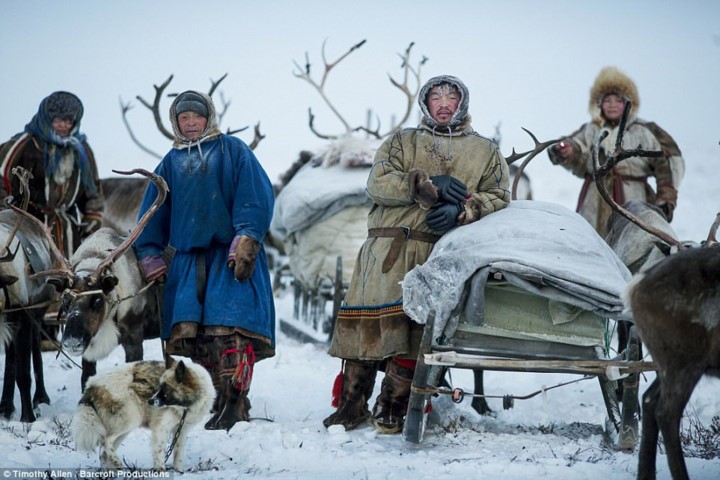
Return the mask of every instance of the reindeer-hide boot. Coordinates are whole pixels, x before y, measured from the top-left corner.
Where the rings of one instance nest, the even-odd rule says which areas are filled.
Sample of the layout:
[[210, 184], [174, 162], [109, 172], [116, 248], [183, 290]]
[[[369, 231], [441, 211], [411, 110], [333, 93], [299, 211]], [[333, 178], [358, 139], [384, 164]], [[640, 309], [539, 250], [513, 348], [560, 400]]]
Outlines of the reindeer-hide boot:
[[218, 372], [219, 386], [217, 393], [219, 400], [214, 414], [204, 427], [209, 430], [230, 430], [238, 421], [249, 421], [249, 412], [251, 405], [248, 395], [255, 362], [255, 355], [253, 347], [249, 339], [237, 333], [230, 335], [216, 336], [212, 344], [219, 353], [219, 365]]
[[342, 374], [340, 391], [337, 401], [337, 410], [323, 421], [325, 428], [334, 425], [343, 425], [346, 430], [353, 430], [366, 421], [371, 416], [368, 407], [368, 401], [372, 394], [377, 373], [377, 361], [345, 360]]
[[387, 364], [384, 378], [382, 382], [381, 391], [377, 398], [372, 414], [372, 423], [375, 428], [382, 433], [390, 434], [399, 432], [403, 429], [405, 415], [407, 411], [414, 371], [414, 360], [390, 359]]

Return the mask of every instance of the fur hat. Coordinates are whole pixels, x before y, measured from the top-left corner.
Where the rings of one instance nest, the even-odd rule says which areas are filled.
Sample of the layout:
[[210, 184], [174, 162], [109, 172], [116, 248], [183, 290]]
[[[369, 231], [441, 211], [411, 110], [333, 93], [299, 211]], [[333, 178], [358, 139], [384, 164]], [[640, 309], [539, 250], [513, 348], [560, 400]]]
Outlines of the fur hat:
[[81, 120], [84, 111], [82, 103], [78, 97], [71, 93], [63, 91], [57, 91], [45, 98], [42, 103], [42, 108], [51, 121], [56, 118], [64, 120], [69, 120], [76, 124]]
[[458, 107], [450, 121], [448, 126], [453, 127], [460, 125], [464, 121], [468, 111], [469, 99], [469, 92], [467, 88], [460, 79], [449, 75], [443, 75], [434, 77], [427, 81], [420, 91], [418, 97], [418, 101], [426, 124], [431, 127], [437, 127], [441, 126], [431, 116], [428, 110], [427, 99], [431, 90], [435, 87], [442, 84], [448, 84], [456, 88], [461, 96]]
[[192, 91], [187, 91], [179, 94], [175, 104], [175, 115], [190, 111], [194, 112], [208, 119], [209, 110], [205, 99], [197, 93]]
[[602, 69], [597, 76], [590, 92], [589, 111], [594, 122], [600, 124], [604, 123], [601, 110], [601, 102], [605, 95], [613, 93], [618, 95], [626, 101], [632, 101], [632, 106], [629, 116], [631, 117], [635, 116], [639, 108], [640, 102], [639, 94], [636, 85], [632, 79], [616, 67], [610, 66]]

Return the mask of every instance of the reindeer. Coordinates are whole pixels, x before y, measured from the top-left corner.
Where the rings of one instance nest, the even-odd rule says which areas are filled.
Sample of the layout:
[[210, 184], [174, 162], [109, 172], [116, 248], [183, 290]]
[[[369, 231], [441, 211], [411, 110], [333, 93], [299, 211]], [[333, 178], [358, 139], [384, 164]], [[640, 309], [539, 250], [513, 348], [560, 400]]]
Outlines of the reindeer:
[[702, 248], [687, 248], [662, 260], [652, 267], [636, 276], [629, 285], [624, 300], [631, 311], [639, 335], [658, 367], [657, 377], [643, 395], [643, 419], [637, 479], [655, 479], [658, 433], [662, 432], [672, 479], [687, 479], [688, 475], [683, 455], [679, 434], [682, 415], [696, 385], [703, 375], [720, 377], [720, 249], [715, 238], [720, 219], [719, 213]]
[[680, 242], [661, 228], [646, 222], [633, 212], [617, 204], [608, 193], [601, 177], [618, 162], [633, 155], [659, 155], [663, 153], [622, 149], [622, 135], [630, 106], [628, 101], [621, 121], [615, 150], [601, 167], [599, 163], [599, 145], [608, 133], [604, 132], [596, 139], [594, 155], [595, 180], [601, 195], [615, 211], [643, 230], [653, 235], [675, 252], [651, 265], [644, 263], [626, 289], [623, 302], [631, 313], [638, 333], [658, 368], [657, 377], [643, 395], [643, 410], [642, 431], [637, 474], [637, 479], [654, 479], [656, 475], [656, 454], [659, 432], [663, 434], [671, 475], [675, 479], [689, 479], [679, 436], [682, 415], [696, 385], [704, 374], [720, 378], [720, 254], [716, 234], [720, 221], [719, 212], [702, 247], [692, 242]]
[[145, 286], [132, 245], [152, 216], [164, 201], [167, 193], [167, 185], [161, 177], [141, 169], [137, 169], [130, 172], [114, 172], [122, 174], [140, 173], [150, 178], [157, 187], [158, 195], [153, 204], [126, 239], [110, 228], [101, 228], [86, 239], [73, 255], [69, 262], [60, 256], [60, 268], [38, 274], [42, 276], [50, 276], [49, 281], [62, 295], [61, 313], [67, 318], [62, 340], [63, 349], [72, 355], [82, 356], [82, 368], [81, 386], [83, 391], [88, 378], [96, 373], [96, 361], [106, 357], [119, 343], [123, 346], [127, 362], [141, 360], [143, 356], [142, 340], [159, 335], [160, 317], [158, 291]]
[[[27, 202], [21, 209], [11, 204], [11, 198], [6, 198], [5, 203], [9, 209], [0, 211], [0, 244], [3, 250], [0, 260], [0, 286], [4, 294], [0, 302], [0, 347], [5, 346], [5, 364], [2, 397], [0, 401], [0, 416], [10, 420], [14, 411], [14, 394], [16, 382], [20, 393], [21, 409], [20, 421], [33, 423], [36, 419], [34, 409], [41, 403], [49, 404], [50, 400], [44, 385], [42, 357], [39, 345], [40, 326], [45, 313], [56, 297], [54, 290], [43, 281], [28, 277], [28, 273], [49, 269], [53, 267], [49, 251], [57, 249], [45, 226], [34, 217], [35, 222], [25, 221]], [[23, 189], [28, 189], [29, 172], [14, 168], [13, 173], [20, 176]], [[31, 400], [31, 367], [34, 372], [35, 392]]]

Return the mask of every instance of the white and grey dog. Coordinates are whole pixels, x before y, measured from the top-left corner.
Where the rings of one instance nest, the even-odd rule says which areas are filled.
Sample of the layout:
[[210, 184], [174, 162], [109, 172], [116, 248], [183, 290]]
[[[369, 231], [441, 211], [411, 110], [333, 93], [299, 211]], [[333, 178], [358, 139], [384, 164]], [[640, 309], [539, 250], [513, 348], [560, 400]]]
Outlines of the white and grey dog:
[[165, 452], [168, 441], [175, 433], [185, 416], [174, 447], [173, 465], [174, 471], [182, 471], [182, 463], [187, 435], [191, 428], [209, 414], [215, 397], [215, 392], [210, 375], [204, 367], [193, 363], [169, 358], [168, 364], [160, 361], [142, 361], [125, 364], [112, 370], [93, 377], [89, 380], [71, 424], [71, 430], [77, 449], [94, 452], [100, 446], [99, 457], [102, 468], [123, 468], [116, 450], [127, 434], [143, 425], [151, 430], [153, 464], [156, 470], [165, 470]]

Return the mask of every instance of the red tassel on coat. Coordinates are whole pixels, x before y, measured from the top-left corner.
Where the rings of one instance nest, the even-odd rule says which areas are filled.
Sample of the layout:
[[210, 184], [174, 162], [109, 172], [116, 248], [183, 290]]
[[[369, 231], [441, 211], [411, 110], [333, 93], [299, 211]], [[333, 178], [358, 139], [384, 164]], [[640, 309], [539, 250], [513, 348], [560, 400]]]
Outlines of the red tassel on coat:
[[332, 397], [331, 406], [338, 409], [340, 398], [342, 394], [344, 377], [343, 373], [344, 367], [344, 360], [342, 361], [340, 373], [335, 378], [332, 390]]

